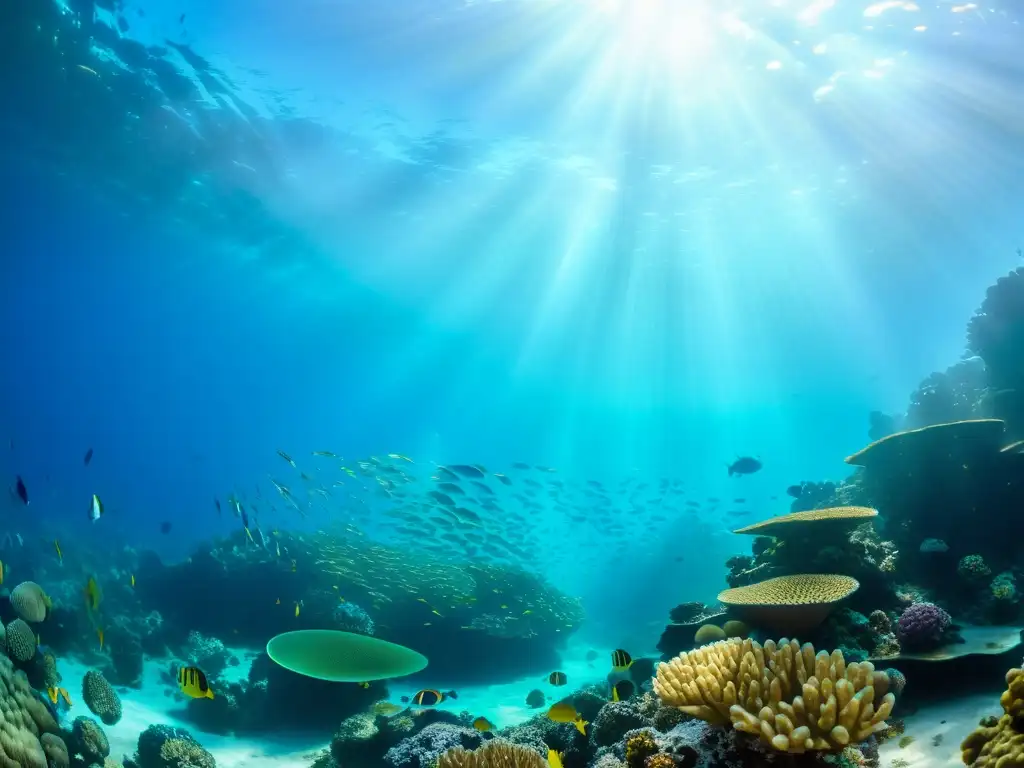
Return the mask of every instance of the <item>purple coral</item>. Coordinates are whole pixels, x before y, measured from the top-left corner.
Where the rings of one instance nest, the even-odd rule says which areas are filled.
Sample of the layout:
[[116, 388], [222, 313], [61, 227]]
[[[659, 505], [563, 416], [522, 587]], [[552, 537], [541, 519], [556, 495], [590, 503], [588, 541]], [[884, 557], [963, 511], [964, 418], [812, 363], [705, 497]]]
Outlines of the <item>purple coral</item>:
[[483, 741], [482, 736], [479, 732], [455, 725], [438, 722], [427, 726], [414, 736], [404, 739], [397, 745], [388, 750], [384, 757], [384, 763], [392, 768], [426, 768], [436, 763], [438, 757], [448, 750], [457, 747], [473, 750], [479, 747]]
[[934, 603], [920, 601], [909, 606], [904, 610], [897, 623], [897, 635], [903, 648], [907, 650], [930, 650], [941, 644], [944, 634], [951, 624], [951, 617], [946, 611]]

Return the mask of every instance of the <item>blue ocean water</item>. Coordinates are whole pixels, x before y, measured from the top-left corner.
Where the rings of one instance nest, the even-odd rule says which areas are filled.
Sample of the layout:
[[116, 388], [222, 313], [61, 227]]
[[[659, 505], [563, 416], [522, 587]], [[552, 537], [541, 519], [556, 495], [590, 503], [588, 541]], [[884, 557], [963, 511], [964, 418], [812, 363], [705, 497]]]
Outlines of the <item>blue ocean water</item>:
[[[342, 465], [398, 453], [424, 489], [437, 465], [479, 465], [523, 483], [515, 462], [551, 468], [534, 509], [509, 496], [482, 514], [530, 555], [520, 564], [581, 601], [586, 617], [573, 642], [651, 654], [673, 605], [710, 600], [725, 586], [726, 560], [747, 547], [729, 532], [737, 525], [789, 511], [792, 483], [846, 477], [844, 458], [868, 443], [868, 412], [900, 413], [920, 380], [962, 358], [965, 325], [995, 279], [1020, 265], [1022, 179], [1021, 10], [1015, 3], [701, 2], [582, 0], [217, 1], [9, 0], [0, 10], [3, 284], [0, 320], [7, 360], [0, 382], [0, 466], [11, 487], [20, 475], [32, 501], [5, 500], [4, 529], [64, 551], [153, 550], [166, 565], [184, 561], [220, 536], [246, 546], [229, 498], [243, 498], [262, 527], [308, 535], [355, 519], [367, 538], [400, 547], [411, 564], [423, 556], [424, 533], [402, 533], [371, 471], [353, 487], [316, 498], [311, 488], [333, 489]], [[732, 477], [726, 467], [742, 455], [761, 459], [760, 472]], [[294, 509], [277, 497], [270, 479], [303, 490]], [[587, 506], [588, 480], [607, 488], [607, 504]], [[465, 556], [491, 563], [497, 553], [486, 539]], [[92, 493], [106, 505], [98, 523], [88, 517]], [[680, 498], [666, 500], [661, 482], [681, 483]]]

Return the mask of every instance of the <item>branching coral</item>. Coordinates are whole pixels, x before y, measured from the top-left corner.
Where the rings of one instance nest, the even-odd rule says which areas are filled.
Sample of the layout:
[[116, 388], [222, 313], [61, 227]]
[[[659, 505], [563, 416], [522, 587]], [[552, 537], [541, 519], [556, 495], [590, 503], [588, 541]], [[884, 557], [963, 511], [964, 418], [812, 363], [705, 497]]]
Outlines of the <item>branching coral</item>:
[[1024, 724], [1021, 717], [1024, 712], [1024, 669], [1014, 668], [1006, 673], [1007, 690], [1001, 695], [1000, 701], [1004, 714], [996, 721], [986, 720], [961, 743], [962, 762], [975, 768], [1018, 768], [1024, 765]]
[[753, 640], [729, 639], [685, 653], [658, 667], [653, 688], [664, 704], [714, 724], [732, 723], [734, 729], [759, 736], [761, 740], [779, 751], [794, 752], [839, 750], [885, 728], [885, 721], [896, 699], [888, 692], [889, 678], [868, 662], [846, 664], [841, 651], [816, 653], [809, 643], [801, 647], [795, 640], [769, 641], [762, 646]]

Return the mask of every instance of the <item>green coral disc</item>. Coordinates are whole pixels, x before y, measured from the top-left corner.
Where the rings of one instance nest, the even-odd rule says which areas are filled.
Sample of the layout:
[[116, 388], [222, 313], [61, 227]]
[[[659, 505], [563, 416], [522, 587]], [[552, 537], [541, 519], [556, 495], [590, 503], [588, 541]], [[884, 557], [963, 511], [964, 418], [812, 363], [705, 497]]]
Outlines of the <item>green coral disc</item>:
[[272, 638], [265, 649], [272, 660], [288, 670], [317, 679], [338, 682], [360, 682], [406, 676], [421, 671], [429, 663], [425, 656], [406, 647], [368, 636], [341, 631], [312, 629], [287, 632]]

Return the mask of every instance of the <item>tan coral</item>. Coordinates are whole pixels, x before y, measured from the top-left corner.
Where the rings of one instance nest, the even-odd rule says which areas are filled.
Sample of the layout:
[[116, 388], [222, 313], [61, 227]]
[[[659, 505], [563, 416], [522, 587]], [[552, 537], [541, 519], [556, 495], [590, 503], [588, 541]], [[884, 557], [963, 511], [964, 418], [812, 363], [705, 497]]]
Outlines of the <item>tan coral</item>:
[[15, 619], [6, 626], [6, 642], [8, 652], [13, 659], [20, 662], [27, 662], [34, 657], [36, 650], [36, 635], [30, 626], [23, 619]]
[[49, 601], [44, 591], [36, 582], [26, 581], [17, 585], [10, 594], [10, 602], [19, 618], [31, 623], [43, 622], [47, 615]]
[[492, 740], [474, 751], [468, 751], [460, 747], [454, 748], [442, 754], [437, 761], [437, 768], [548, 768], [547, 761], [536, 752], [526, 747], [498, 740]]
[[995, 455], [999, 453], [1005, 426], [1001, 419], [977, 419], [938, 424], [892, 434], [874, 442], [844, 460], [847, 464], [864, 467], [882, 467], [888, 464], [890, 469], [903, 466], [903, 460], [907, 457], [914, 457], [918, 462], [928, 457], [959, 462], [979, 454]]
[[835, 574], [795, 574], [775, 578], [749, 585], [724, 590], [717, 596], [720, 602], [742, 613], [751, 624], [795, 634], [812, 629], [820, 624], [828, 615], [836, 604], [850, 595], [859, 588], [859, 582], [851, 577]]
[[0, 657], [0, 767], [5, 768], [47, 768], [47, 758], [40, 740], [41, 734], [58, 734], [59, 728], [51, 713], [31, 688], [23, 672], [14, 670], [9, 658]]
[[872, 508], [856, 506], [837, 507], [796, 512], [781, 515], [734, 530], [733, 533], [772, 536], [777, 538], [792, 537], [822, 531], [827, 528], [847, 528], [872, 519], [878, 515], [878, 511]]
[[961, 745], [962, 759], [965, 764], [974, 768], [1019, 768], [1024, 765], [1024, 734], [1019, 723], [1019, 718], [1024, 710], [1024, 669], [1012, 668], [1006, 674], [1007, 690], [1003, 692], [999, 701], [1005, 713], [991, 726], [981, 725], [964, 740]]
[[768, 641], [762, 646], [755, 641], [732, 638], [690, 651], [658, 666], [653, 688], [663, 703], [716, 725], [732, 724], [735, 729], [756, 736], [779, 751], [795, 753], [807, 751], [838, 751], [886, 728], [885, 718], [889, 715], [896, 699], [888, 692], [889, 678], [868, 662], [846, 664], [841, 651], [815, 653], [813, 646], [792, 640]]

